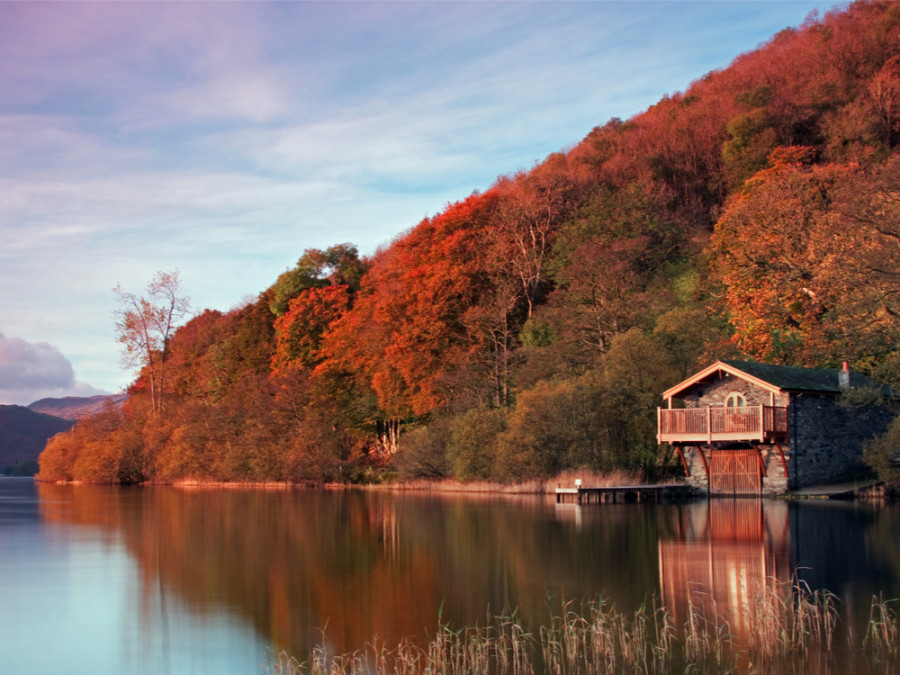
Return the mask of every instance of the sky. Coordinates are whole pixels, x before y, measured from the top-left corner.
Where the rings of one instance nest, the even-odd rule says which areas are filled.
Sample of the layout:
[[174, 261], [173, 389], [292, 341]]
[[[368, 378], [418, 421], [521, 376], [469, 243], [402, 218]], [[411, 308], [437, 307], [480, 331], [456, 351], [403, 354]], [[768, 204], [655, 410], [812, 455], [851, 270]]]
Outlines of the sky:
[[41, 398], [120, 392], [136, 375], [122, 365], [115, 333], [116, 286], [141, 295], [156, 272], [177, 270], [194, 311], [234, 309], [257, 296], [308, 249], [349, 242], [368, 255], [445, 206], [575, 144], [612, 117], [627, 119], [763, 43], [785, 27], [798, 27], [812, 11], [826, 12], [835, 5], [801, 0], [662, 2], [352, 1], [49, 2], [0, 2], [0, 404], [26, 405]]

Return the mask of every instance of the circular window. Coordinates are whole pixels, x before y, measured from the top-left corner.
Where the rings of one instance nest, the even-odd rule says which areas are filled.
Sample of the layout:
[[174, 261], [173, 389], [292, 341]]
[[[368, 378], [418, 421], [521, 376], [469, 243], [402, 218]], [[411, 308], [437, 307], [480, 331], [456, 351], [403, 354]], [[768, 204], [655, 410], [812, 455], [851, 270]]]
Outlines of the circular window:
[[733, 407], [742, 407], [746, 406], [746, 401], [745, 397], [741, 394], [737, 392], [731, 392], [727, 397], [725, 402], [725, 406], [730, 408]]

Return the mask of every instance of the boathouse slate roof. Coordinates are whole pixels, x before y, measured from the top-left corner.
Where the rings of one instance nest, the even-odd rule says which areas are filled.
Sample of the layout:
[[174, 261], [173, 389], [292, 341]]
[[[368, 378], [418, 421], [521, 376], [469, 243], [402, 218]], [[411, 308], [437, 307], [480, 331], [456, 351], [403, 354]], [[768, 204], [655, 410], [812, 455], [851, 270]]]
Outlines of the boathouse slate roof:
[[[814, 393], [828, 395], [840, 395], [839, 369], [793, 367], [738, 360], [722, 360], [714, 363], [663, 393], [663, 398], [668, 400], [681, 394], [717, 372], [727, 372], [751, 381], [764, 388], [774, 392]], [[850, 386], [870, 385], [874, 382], [860, 374], [850, 372]]]
[[840, 394], [839, 369], [794, 367], [735, 360], [721, 360], [726, 364], [747, 374], [787, 391], [826, 393]]

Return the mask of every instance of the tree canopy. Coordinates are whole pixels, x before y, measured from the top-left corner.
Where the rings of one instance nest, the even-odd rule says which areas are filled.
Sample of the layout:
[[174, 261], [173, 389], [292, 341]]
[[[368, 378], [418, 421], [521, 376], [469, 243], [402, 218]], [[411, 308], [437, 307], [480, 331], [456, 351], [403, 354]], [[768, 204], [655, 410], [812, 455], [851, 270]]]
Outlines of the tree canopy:
[[583, 467], [665, 471], [669, 460], [656, 447], [653, 411], [661, 391], [715, 357], [743, 356], [781, 363], [829, 366], [844, 361], [891, 384], [900, 384], [900, 40], [900, 3], [860, 1], [789, 30], [629, 120], [614, 119], [595, 128], [574, 146], [448, 205], [367, 257], [349, 243], [307, 251], [251, 304], [229, 313], [204, 311], [173, 333], [183, 309], [177, 275], [155, 278], [146, 300], [120, 290], [119, 336], [141, 370], [127, 405], [52, 441], [41, 458], [41, 477], [133, 481], [202, 477], [223, 480], [369, 480], [374, 473], [508, 480]]

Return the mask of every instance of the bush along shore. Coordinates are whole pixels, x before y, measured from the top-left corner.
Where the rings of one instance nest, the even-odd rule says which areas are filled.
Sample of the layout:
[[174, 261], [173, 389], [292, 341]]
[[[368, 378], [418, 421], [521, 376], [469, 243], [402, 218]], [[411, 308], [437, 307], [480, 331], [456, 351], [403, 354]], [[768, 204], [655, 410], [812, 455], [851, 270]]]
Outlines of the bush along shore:
[[748, 628], [739, 636], [700, 592], [691, 600], [684, 625], [675, 625], [671, 611], [655, 600], [630, 613], [618, 611], [602, 600], [576, 604], [569, 601], [547, 624], [535, 630], [525, 626], [515, 612], [487, 614], [484, 625], [456, 628], [438, 619], [438, 628], [423, 647], [408, 638], [393, 646], [374, 640], [352, 654], [329, 654], [325, 632], [322, 641], [303, 662], [285, 653], [270, 653], [260, 671], [277, 675], [336, 675], [442, 673], [446, 675], [471, 673], [525, 675], [544, 673], [794, 672], [845, 673], [856, 663], [865, 664], [868, 672], [895, 672], [900, 665], [900, 630], [895, 601], [873, 596], [866, 632], [842, 645], [843, 663], [838, 663], [836, 641], [840, 624], [839, 599], [827, 590], [812, 590], [802, 583], [773, 581], [743, 608]]

